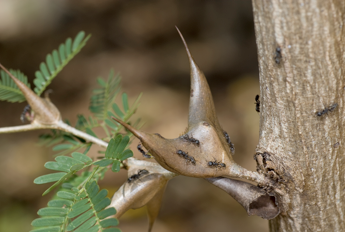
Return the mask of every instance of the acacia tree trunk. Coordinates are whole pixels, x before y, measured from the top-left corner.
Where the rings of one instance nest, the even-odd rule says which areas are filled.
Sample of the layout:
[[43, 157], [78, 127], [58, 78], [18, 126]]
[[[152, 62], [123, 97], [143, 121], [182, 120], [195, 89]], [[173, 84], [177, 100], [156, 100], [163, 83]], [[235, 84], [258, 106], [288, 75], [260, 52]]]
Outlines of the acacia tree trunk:
[[271, 232], [312, 231], [345, 231], [344, 215], [345, 211], [345, 161], [344, 148], [345, 144], [344, 127], [344, 57], [345, 39], [344, 34], [345, 0], [312, 0], [308, 1], [286, 0], [252, 0], [253, 6], [260, 75], [261, 108], [260, 119], [260, 137], [256, 156], [259, 170], [266, 174], [276, 181], [276, 191], [280, 195], [279, 204], [283, 212], [277, 217], [269, 222]]

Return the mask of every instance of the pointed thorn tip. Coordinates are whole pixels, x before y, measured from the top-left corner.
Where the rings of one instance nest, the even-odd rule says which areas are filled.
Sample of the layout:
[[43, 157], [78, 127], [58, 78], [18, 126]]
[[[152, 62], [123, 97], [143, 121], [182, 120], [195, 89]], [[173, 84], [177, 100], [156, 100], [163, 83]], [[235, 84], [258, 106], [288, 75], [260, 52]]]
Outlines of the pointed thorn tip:
[[116, 118], [112, 116], [111, 118], [120, 124], [133, 133], [136, 137], [140, 139], [142, 137], [142, 133], [126, 123], [121, 120]]
[[188, 56], [191, 62], [193, 61], [193, 59], [190, 52], [187, 44], [182, 34], [176, 25], [175, 26], [175, 27], [181, 38], [186, 50]]

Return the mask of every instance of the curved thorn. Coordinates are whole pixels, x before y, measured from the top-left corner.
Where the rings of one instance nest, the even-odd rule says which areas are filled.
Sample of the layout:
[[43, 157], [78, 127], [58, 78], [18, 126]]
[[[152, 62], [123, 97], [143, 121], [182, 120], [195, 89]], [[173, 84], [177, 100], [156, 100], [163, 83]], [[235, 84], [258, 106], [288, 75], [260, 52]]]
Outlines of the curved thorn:
[[135, 135], [137, 138], [142, 139], [144, 137], [144, 133], [138, 130], [124, 122], [123, 121], [112, 116], [111, 118], [123, 126]]
[[175, 26], [176, 29], [179, 34], [184, 45], [188, 56], [190, 61], [192, 60], [194, 63], [194, 61], [190, 52], [187, 44], [182, 34], [178, 28], [179, 27]]
[[218, 128], [220, 128], [218, 120], [216, 115], [212, 95], [209, 86], [205, 77], [203, 73], [199, 68], [195, 62], [190, 52], [186, 42], [183, 37], [182, 34], [176, 26], [176, 28], [183, 42], [189, 59], [190, 65], [191, 87], [190, 101], [189, 112], [189, 127], [193, 126], [197, 124], [202, 121], [205, 121], [213, 125]]

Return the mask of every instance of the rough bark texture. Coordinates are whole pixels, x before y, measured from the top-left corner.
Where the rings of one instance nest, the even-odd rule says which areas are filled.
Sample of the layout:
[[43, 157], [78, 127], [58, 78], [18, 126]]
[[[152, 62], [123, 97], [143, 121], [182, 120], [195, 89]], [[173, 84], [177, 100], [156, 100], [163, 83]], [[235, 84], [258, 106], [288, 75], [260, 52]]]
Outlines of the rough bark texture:
[[314, 0], [306, 1], [286, 0], [253, 0], [253, 5], [260, 74], [261, 105], [260, 122], [260, 137], [256, 157], [259, 171], [266, 174], [276, 181], [276, 192], [280, 199], [280, 205], [285, 212], [269, 222], [270, 230], [282, 232], [301, 231], [345, 231], [344, 215], [345, 211], [344, 195], [345, 191], [345, 163], [344, 148], [345, 144], [344, 129], [344, 54], [345, 43], [344, 32], [345, 0]]

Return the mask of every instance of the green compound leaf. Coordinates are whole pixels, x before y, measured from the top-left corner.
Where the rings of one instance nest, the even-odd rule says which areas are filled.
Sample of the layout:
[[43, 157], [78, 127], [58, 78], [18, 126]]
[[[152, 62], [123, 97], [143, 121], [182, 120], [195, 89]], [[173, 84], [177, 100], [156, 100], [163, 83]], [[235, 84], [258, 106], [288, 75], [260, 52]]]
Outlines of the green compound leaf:
[[93, 95], [91, 98], [89, 109], [97, 118], [101, 120], [105, 120], [107, 117], [107, 113], [111, 105], [121, 88], [120, 83], [121, 79], [119, 75], [118, 75], [114, 77], [113, 71], [111, 71], [108, 78], [107, 82], [104, 81], [100, 78], [98, 78], [98, 84], [102, 87], [93, 91]]
[[35, 73], [36, 78], [34, 81], [35, 86], [36, 86], [34, 90], [37, 95], [41, 95], [46, 88], [57, 75], [69, 62], [85, 45], [87, 41], [90, 37], [90, 35], [85, 38], [85, 32], [81, 31], [77, 35], [74, 40], [72, 46], [72, 39], [68, 38], [65, 43], [59, 46], [59, 51], [55, 50], [50, 54], [47, 55], [45, 64], [43, 61], [40, 65], [40, 70]]
[[[83, 180], [83, 184], [79, 185], [80, 182], [70, 182], [63, 185], [63, 186], [73, 190], [73, 192], [65, 189], [57, 192], [56, 197], [61, 198], [62, 199], [54, 199], [49, 201], [47, 207], [43, 208], [38, 211], [39, 218], [34, 220], [31, 224], [35, 227], [32, 231], [36, 232], [49, 231], [54, 231], [63, 232], [67, 231], [80, 232], [97, 232], [112, 229], [119, 230], [113, 226], [118, 226], [118, 220], [109, 217], [116, 214], [116, 210], [112, 207], [105, 209], [103, 209], [109, 206], [111, 201], [107, 198], [108, 192], [104, 189], [99, 192], [99, 187], [95, 181], [89, 178]], [[71, 183], [76, 184], [83, 187], [76, 189]]]
[[[62, 131], [52, 130], [50, 131], [53, 133], [40, 135], [40, 139], [39, 144], [42, 145], [48, 146], [55, 145], [55, 147], [53, 147], [53, 151], [58, 151], [58, 153], [54, 155], [58, 156], [65, 155], [72, 152], [84, 147], [88, 147], [90, 143], [87, 143], [85, 140], [68, 133]], [[63, 144], [58, 144], [61, 143]]]
[[[44, 175], [39, 177], [34, 180], [34, 183], [39, 184], [43, 184], [52, 182], [56, 182], [46, 190], [43, 194], [44, 195], [50, 192], [54, 188], [59, 185], [65, 182], [73, 176], [78, 171], [92, 165], [92, 159], [84, 154], [77, 152], [73, 152], [72, 157], [64, 156], [59, 156], [55, 158], [56, 162], [50, 161], [45, 164], [45, 168], [52, 170], [61, 171], [61, 172]], [[69, 199], [75, 196], [65, 191], [63, 198]], [[63, 195], [63, 192], [58, 193]]]
[[[1, 69], [0, 74], [0, 100], [4, 101], [13, 102], [21, 102], [26, 101], [25, 97], [17, 86], [7, 73]], [[13, 70], [9, 69], [10, 73], [25, 84], [26, 86], [30, 88], [30, 84], [29, 84], [26, 76], [18, 70]]]
[[127, 135], [123, 137], [119, 133], [115, 138], [111, 139], [105, 152], [105, 158], [101, 160], [94, 162], [94, 165], [97, 165], [101, 167], [104, 167], [108, 165], [112, 164], [112, 171], [115, 172], [121, 171], [120, 170], [121, 161], [122, 161], [132, 156], [133, 156], [133, 152], [130, 149], [124, 150], [128, 145], [129, 143], [129, 138]]

